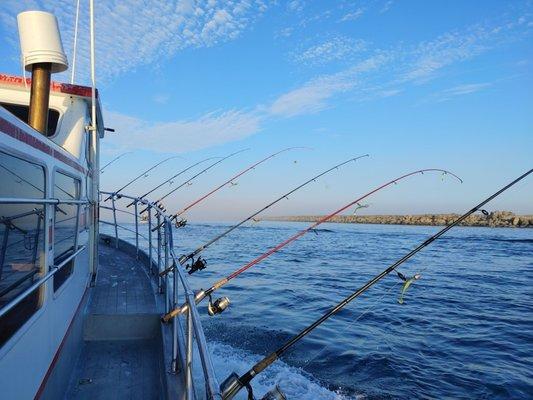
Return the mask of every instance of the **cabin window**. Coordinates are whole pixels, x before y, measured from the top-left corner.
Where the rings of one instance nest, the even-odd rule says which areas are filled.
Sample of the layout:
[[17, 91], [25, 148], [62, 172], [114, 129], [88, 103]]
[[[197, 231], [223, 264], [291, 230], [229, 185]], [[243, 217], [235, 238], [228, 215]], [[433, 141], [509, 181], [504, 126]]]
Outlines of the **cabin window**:
[[[26, 123], [28, 123], [29, 107], [30, 106], [14, 104], [0, 102], [1, 106], [21, 120]], [[54, 136], [56, 132], [60, 114], [57, 110], [49, 109], [48, 118], [48, 124], [46, 137]]]
[[[60, 204], [55, 207], [54, 240], [54, 264], [59, 265], [74, 253], [77, 247], [77, 237], [79, 217], [79, 205], [75, 204]], [[54, 197], [62, 201], [77, 200], [80, 198], [80, 181], [60, 172], [55, 172], [54, 177]], [[58, 290], [73, 272], [74, 263], [74, 258], [55, 274], [53, 280], [54, 291]]]
[[[27, 289], [39, 278], [44, 266], [44, 232], [45, 210], [42, 204], [0, 204], [0, 308], [6, 305]], [[5, 153], [0, 152], [0, 198], [43, 199], [45, 195], [45, 176], [43, 167]], [[0, 347], [40, 308], [41, 303], [40, 288], [31, 293], [9, 312], [0, 317]]]

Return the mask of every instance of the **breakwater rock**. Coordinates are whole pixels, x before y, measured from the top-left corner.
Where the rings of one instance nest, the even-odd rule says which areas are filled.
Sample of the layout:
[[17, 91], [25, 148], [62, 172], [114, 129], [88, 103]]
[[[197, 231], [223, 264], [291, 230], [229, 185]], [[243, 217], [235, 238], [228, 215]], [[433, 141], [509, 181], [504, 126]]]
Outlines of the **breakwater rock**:
[[[442, 226], [447, 225], [457, 219], [460, 215], [451, 213], [452, 214], [432, 214], [410, 215], [341, 215], [333, 217], [329, 222], [342, 223], [377, 224], [409, 225]], [[485, 215], [480, 213], [471, 215], [462, 222], [460, 226], [487, 227], [502, 227], [533, 228], [533, 215], [517, 215], [508, 211], [495, 211]], [[282, 216], [265, 218], [267, 220], [298, 222], [315, 222], [323, 216]]]

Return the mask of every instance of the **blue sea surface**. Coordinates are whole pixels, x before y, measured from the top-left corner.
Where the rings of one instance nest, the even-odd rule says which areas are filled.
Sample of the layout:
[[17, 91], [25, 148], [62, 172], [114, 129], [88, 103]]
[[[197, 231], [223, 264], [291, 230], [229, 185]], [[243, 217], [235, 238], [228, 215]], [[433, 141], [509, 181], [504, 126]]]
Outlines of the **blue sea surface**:
[[[258, 397], [277, 383], [291, 399], [525, 399], [533, 396], [533, 229], [460, 228], [453, 230], [398, 268], [407, 277], [419, 272], [423, 276], [410, 287], [402, 305], [397, 304], [402, 282], [395, 273], [388, 276], [300, 342], [272, 367], [253, 381]], [[218, 377], [222, 381], [232, 369], [241, 375], [263, 356], [275, 349], [316, 319], [336, 303], [440, 229], [435, 227], [335, 224], [324, 225], [245, 272], [221, 289], [216, 296], [229, 296], [232, 305], [222, 314], [209, 318], [200, 305], [204, 326], [215, 360]], [[239, 228], [204, 252], [209, 268], [191, 276], [191, 286], [196, 289], [209, 287], [215, 282], [308, 225], [304, 223], [263, 222]], [[177, 254], [188, 253], [227, 228], [227, 223], [189, 224], [174, 232]]]

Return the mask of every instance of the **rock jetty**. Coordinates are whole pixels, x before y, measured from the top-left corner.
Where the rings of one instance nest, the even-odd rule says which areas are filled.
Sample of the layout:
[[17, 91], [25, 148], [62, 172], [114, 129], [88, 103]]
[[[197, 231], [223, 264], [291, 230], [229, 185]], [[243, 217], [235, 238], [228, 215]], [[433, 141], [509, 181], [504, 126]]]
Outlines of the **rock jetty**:
[[[434, 226], [444, 226], [452, 222], [460, 216], [459, 214], [424, 214], [420, 215], [342, 215], [333, 217], [329, 222], [342, 223], [375, 224], [411, 225]], [[517, 215], [508, 211], [495, 211], [485, 215], [480, 213], [471, 215], [462, 222], [460, 226], [485, 227], [502, 227], [533, 228], [533, 215]], [[268, 220], [298, 222], [314, 222], [321, 218], [321, 216], [284, 216], [264, 218]]]

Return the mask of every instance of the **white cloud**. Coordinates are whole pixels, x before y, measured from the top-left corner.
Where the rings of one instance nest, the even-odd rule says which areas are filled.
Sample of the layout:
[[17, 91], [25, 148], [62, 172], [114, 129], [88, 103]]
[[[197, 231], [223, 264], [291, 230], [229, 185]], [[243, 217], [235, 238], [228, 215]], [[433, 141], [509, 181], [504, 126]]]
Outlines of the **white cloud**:
[[394, 3], [393, 0], [388, 0], [383, 6], [380, 10], [379, 12], [382, 13], [387, 13], [385, 12], [389, 11], [393, 4]]
[[[206, 47], [215, 45], [220, 42], [234, 39], [264, 11], [266, 6], [263, 0], [200, 1], [186, 0], [151, 0], [148, 5], [144, 0], [131, 0], [126, 3], [120, 0], [110, 0], [103, 2], [95, 2], [96, 26], [96, 52], [98, 75], [100, 79], [106, 81], [126, 71], [170, 57], [180, 50], [189, 47]], [[16, 13], [29, 9], [50, 11], [58, 17], [62, 34], [63, 43], [70, 60], [72, 60], [72, 51], [76, 1], [66, 0], [47, 1], [43, 0], [1, 0], [0, 5], [0, 21], [16, 36]], [[88, 82], [88, 0], [81, 0], [80, 22], [77, 75], [81, 82]], [[18, 48], [13, 48], [14, 54], [18, 54]]]
[[331, 39], [312, 46], [303, 51], [293, 55], [292, 58], [294, 62], [298, 64], [319, 65], [348, 58], [359, 52], [363, 51], [366, 47], [366, 42], [362, 40], [357, 40], [342, 36], [338, 36]]
[[483, 53], [507, 41], [512, 40], [515, 35], [520, 35], [526, 32], [519, 29], [526, 24], [522, 16], [516, 21], [509, 22], [494, 26], [482, 25], [475, 25], [465, 30], [449, 32], [440, 36], [433, 40], [421, 43], [414, 50], [408, 51], [404, 61], [405, 70], [400, 79], [406, 82], [413, 81], [422, 83], [434, 78], [440, 70], [450, 65], [470, 59]]
[[313, 113], [327, 108], [327, 100], [338, 94], [351, 90], [360, 84], [360, 80], [363, 74], [373, 71], [379, 68], [387, 62], [389, 58], [388, 53], [379, 53], [359, 62], [350, 68], [339, 73], [322, 76], [309, 81], [300, 87], [286, 93], [276, 99], [269, 108], [269, 112], [273, 115], [289, 117], [299, 115]]
[[341, 22], [352, 21], [353, 21], [359, 18], [364, 14], [364, 10], [361, 8], [359, 8], [354, 11], [346, 14], [340, 19]]
[[179, 153], [196, 150], [228, 142], [243, 139], [260, 131], [260, 118], [257, 113], [237, 110], [224, 111], [206, 114], [195, 120], [183, 120], [168, 122], [149, 122], [123, 114], [109, 111], [105, 113], [105, 121], [106, 125], [114, 128], [117, 133], [109, 135], [105, 139], [107, 143], [121, 150], [140, 148], [157, 152]]

